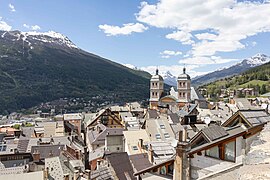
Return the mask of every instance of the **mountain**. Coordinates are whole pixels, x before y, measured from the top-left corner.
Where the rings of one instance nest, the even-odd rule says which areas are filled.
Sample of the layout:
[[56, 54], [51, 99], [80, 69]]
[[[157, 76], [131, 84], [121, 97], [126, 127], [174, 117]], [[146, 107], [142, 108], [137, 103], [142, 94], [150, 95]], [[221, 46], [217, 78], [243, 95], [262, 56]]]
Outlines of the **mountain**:
[[246, 71], [238, 75], [236, 75], [232, 77], [221, 79], [210, 83], [203, 86], [202, 87], [207, 89], [207, 92], [210, 97], [216, 97], [216, 95], [221, 94], [221, 89], [224, 89], [235, 90], [239, 88], [252, 88], [260, 94], [265, 94], [265, 93], [270, 91], [270, 62], [254, 67], [253, 67]]
[[177, 77], [176, 77], [173, 75], [168, 71], [166, 72], [163, 74], [162, 73], [163, 80], [164, 78], [164, 83], [170, 86], [172, 86], [176, 87], [177, 85]]
[[63, 98], [91, 98], [96, 96], [103, 97], [112, 102], [123, 102], [136, 100], [140, 100], [148, 98], [149, 82], [150, 74], [142, 71], [131, 69], [96, 55], [87, 52], [79, 48], [70, 40], [62, 34], [50, 31], [45, 33], [12, 31], [0, 31], [0, 109], [0, 113], [6, 113], [38, 105], [43, 102], [47, 102]]
[[270, 61], [270, 57], [266, 56], [268, 55], [260, 54], [256, 54], [256, 55], [250, 58], [242, 60], [241, 62], [234, 65], [230, 67], [221, 69], [207, 74], [202, 76], [197, 77], [193, 79], [192, 80], [192, 84], [195, 86], [197, 86], [209, 83], [214, 81], [220, 79], [227, 77], [230, 77], [234, 75], [237, 75], [253, 67], [255, 67], [261, 65]]

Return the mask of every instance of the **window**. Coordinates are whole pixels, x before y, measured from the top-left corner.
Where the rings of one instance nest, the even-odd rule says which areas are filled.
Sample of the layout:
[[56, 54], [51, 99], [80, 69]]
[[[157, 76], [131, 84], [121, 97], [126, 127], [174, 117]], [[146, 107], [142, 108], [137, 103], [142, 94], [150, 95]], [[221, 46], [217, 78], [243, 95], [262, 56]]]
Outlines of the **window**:
[[157, 140], [161, 139], [161, 135], [159, 134], [157, 134], [155, 135]]
[[132, 146], [132, 148], [134, 151], [138, 150], [138, 147], [136, 146]]
[[214, 146], [216, 147], [211, 148], [207, 150], [206, 149], [206, 154], [204, 155], [211, 157], [218, 158], [219, 160], [219, 150], [218, 146]]
[[161, 124], [160, 127], [161, 129], [165, 129], [165, 125]]
[[167, 139], [171, 137], [170, 136], [169, 133], [164, 133], [164, 137]]
[[231, 161], [235, 161], [235, 141], [232, 141], [232, 142], [225, 144], [225, 157], [224, 155], [225, 160]]

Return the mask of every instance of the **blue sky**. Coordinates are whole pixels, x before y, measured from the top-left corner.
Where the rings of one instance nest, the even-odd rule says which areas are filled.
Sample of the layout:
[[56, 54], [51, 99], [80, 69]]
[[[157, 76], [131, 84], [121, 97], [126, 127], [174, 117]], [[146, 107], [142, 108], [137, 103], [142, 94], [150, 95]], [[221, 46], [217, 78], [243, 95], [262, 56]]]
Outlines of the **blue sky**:
[[170, 71], [175, 75], [180, 74], [184, 65], [192, 77], [234, 64], [244, 58], [248, 58], [258, 53], [263, 53], [269, 55], [270, 32], [270, 6], [269, 1], [247, 1], [221, 0], [217, 1], [197, 0], [188, 1], [184, 0], [143, 1], [137, 0], [117, 0], [113, 1], [103, 0], [83, 0], [79, 1], [55, 0], [38, 1], [34, 0], [0, 0], [0, 29], [5, 30], [37, 31], [44, 32], [52, 30], [66, 35], [79, 47], [85, 50], [123, 64], [128, 64], [153, 73], [157, 65], [161, 72]]

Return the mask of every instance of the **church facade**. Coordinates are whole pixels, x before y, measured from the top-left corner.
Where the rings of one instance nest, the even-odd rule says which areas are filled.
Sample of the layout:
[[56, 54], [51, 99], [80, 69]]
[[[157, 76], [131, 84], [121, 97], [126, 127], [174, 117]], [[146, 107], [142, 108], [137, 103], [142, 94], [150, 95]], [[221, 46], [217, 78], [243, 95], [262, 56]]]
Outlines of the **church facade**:
[[158, 70], [156, 70], [156, 74], [152, 76], [151, 80], [150, 81], [150, 97], [149, 101], [150, 109], [156, 109], [159, 107], [165, 107], [171, 109], [179, 109], [179, 108], [184, 106], [191, 101], [191, 80], [190, 75], [186, 74], [186, 70], [187, 69], [183, 68], [183, 73], [178, 76], [177, 81], [177, 85], [176, 89], [172, 87], [169, 93], [165, 93], [164, 90], [164, 81], [161, 75], [158, 74]]

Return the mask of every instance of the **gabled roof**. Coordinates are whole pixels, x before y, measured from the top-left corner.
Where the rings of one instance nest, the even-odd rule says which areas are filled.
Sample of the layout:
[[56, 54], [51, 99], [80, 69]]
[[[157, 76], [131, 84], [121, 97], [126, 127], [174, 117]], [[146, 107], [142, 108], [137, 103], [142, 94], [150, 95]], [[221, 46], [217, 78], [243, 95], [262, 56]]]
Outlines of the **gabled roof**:
[[226, 136], [229, 135], [228, 132], [226, 132], [225, 128], [220, 126], [214, 125], [210, 125], [212, 126], [206, 127], [202, 129], [190, 140], [191, 144], [196, 141], [202, 137], [204, 139], [208, 142], [211, 142]]
[[204, 128], [201, 130], [208, 138], [209, 139], [212, 141], [228, 135], [228, 134], [224, 128], [220, 126], [215, 125], [211, 125], [211, 126]]
[[148, 155], [147, 153], [142, 153], [140, 154], [130, 155], [129, 157], [131, 162], [133, 166], [136, 171], [140, 171], [141, 170], [149, 167], [153, 165], [149, 162]]
[[64, 145], [59, 144], [57, 145], [41, 145], [33, 146], [32, 145], [31, 150], [32, 155], [35, 152], [39, 152], [40, 154], [40, 158], [43, 159], [51, 157], [54, 157], [59, 156], [64, 147]]
[[93, 115], [92, 120], [90, 120], [86, 123], [86, 127], [88, 127], [92, 125], [97, 124], [97, 120], [102, 116], [110, 116], [116, 124], [122, 125], [121, 122], [121, 120], [108, 108], [106, 109], [104, 109], [100, 111], [94, 116]]
[[97, 180], [104, 180], [109, 179], [107, 180], [113, 179], [114, 179], [114, 178], [111, 172], [109, 167], [105, 166], [101, 166], [98, 170], [91, 171], [91, 178]]
[[[128, 156], [126, 152], [123, 152], [119, 153], [114, 153], [106, 154], [106, 158], [109, 162], [114, 170], [118, 178], [122, 180], [129, 180], [133, 179], [134, 180], [136, 179], [133, 175], [134, 172]], [[128, 176], [130, 177], [127, 177]]]
[[[256, 110], [240, 110], [238, 111], [233, 115], [226, 121], [221, 125], [225, 127], [226, 127], [233, 123], [233, 121], [239, 121], [239, 117], [250, 127], [260, 124], [263, 124], [270, 121], [270, 116], [264, 110], [258, 109]], [[237, 124], [237, 122], [234, 123]]]

